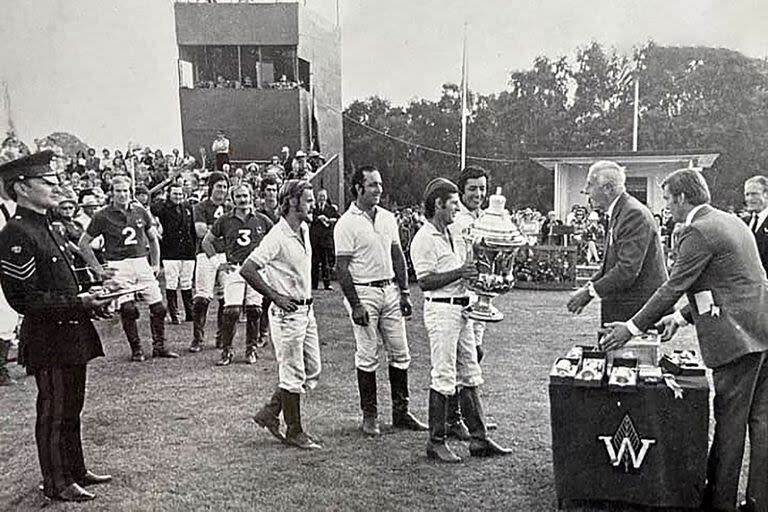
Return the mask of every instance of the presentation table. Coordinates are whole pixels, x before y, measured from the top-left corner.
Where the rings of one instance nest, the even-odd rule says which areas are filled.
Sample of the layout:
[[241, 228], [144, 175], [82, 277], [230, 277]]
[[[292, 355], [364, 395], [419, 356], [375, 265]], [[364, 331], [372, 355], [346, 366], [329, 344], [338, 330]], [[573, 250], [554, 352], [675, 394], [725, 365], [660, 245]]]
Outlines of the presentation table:
[[708, 443], [709, 404], [709, 387], [706, 377], [679, 377], [675, 379], [682, 389], [682, 398], [676, 398], [673, 390], [663, 383], [652, 385], [639, 384], [634, 391], [612, 391], [604, 384], [600, 387], [583, 387], [569, 383], [551, 383], [549, 389], [551, 412], [552, 446], [556, 489], [559, 508], [567, 508], [585, 501], [604, 502], [619, 502], [652, 507], [698, 508], [704, 492]]

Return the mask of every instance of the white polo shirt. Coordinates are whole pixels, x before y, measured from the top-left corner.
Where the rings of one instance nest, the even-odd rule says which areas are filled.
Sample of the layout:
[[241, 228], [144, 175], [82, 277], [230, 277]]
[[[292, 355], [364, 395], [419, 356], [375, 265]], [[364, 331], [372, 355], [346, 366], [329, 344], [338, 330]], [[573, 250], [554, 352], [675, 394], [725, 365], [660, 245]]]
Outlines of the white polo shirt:
[[391, 279], [395, 277], [392, 261], [391, 252], [392, 245], [400, 245], [398, 225], [394, 215], [386, 209], [376, 206], [373, 220], [353, 202], [348, 209], [337, 222], [334, 231], [335, 252], [337, 256], [351, 256], [349, 269], [353, 282], [360, 283]]
[[309, 237], [309, 229], [306, 223], [302, 223], [300, 229], [301, 235], [297, 234], [290, 226], [283, 216], [262, 240], [259, 246], [255, 248], [247, 258], [264, 270], [264, 278], [273, 289], [277, 292], [298, 300], [310, 299], [311, 295], [311, 261], [312, 255]]
[[466, 260], [468, 246], [464, 237], [469, 234], [469, 230], [475, 220], [483, 215], [483, 211], [479, 208], [473, 211], [468, 210], [462, 202], [459, 202], [459, 209], [454, 218], [454, 222], [447, 227], [453, 239], [456, 255], [460, 258], [462, 265]]
[[[463, 259], [457, 251], [458, 247], [450, 231], [443, 233], [439, 232], [431, 222], [427, 221], [418, 231], [411, 242], [410, 251], [411, 259], [418, 280], [429, 274], [441, 273], [457, 269], [463, 265]], [[469, 296], [464, 280], [460, 279], [436, 290], [423, 291], [425, 297], [462, 297]]]

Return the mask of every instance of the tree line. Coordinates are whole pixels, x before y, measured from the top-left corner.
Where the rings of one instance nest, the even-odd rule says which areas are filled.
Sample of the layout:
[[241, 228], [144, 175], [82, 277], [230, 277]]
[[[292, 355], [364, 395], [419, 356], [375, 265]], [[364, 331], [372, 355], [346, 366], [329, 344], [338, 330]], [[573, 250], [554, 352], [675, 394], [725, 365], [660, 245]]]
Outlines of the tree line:
[[[502, 186], [513, 208], [534, 207], [544, 211], [553, 205], [553, 174], [527, 158], [527, 154], [554, 151], [631, 151], [632, 141], [635, 76], [640, 84], [639, 150], [708, 149], [722, 153], [712, 169], [705, 172], [717, 205], [739, 207], [742, 203], [742, 184], [747, 177], [764, 172], [768, 148], [768, 60], [749, 58], [734, 50], [704, 47], [663, 47], [651, 42], [624, 55], [593, 42], [577, 50], [575, 58], [538, 56], [530, 69], [510, 73], [506, 91], [485, 95], [470, 92], [467, 153], [490, 160], [467, 160], [489, 169], [495, 186]], [[352, 102], [344, 111], [345, 173], [350, 174], [356, 166], [374, 163], [381, 169], [391, 205], [419, 204], [425, 184], [435, 176], [455, 176], [458, 172], [460, 144], [461, 95], [458, 84], [444, 84], [438, 101], [417, 99], [402, 107], [376, 96]]]

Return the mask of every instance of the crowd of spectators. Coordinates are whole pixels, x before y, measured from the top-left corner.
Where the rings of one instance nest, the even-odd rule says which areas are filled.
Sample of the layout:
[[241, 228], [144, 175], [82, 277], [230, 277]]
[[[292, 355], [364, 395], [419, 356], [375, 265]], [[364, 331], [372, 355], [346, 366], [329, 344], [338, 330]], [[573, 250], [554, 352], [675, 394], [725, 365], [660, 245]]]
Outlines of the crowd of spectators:
[[[145, 148], [113, 149], [103, 148], [99, 155], [93, 147], [72, 155], [60, 155], [55, 158], [54, 163], [66, 192], [72, 195], [81, 206], [86, 196], [95, 196], [100, 206], [108, 202], [112, 182], [116, 176], [129, 176], [134, 180], [136, 195], [145, 192], [150, 202], [165, 199], [165, 191], [172, 182], [182, 185], [186, 201], [196, 203], [203, 199], [206, 189], [206, 179], [216, 163], [202, 147], [198, 159], [187, 153], [182, 155], [178, 148], [166, 153], [158, 149]], [[286, 145], [278, 155], [273, 155], [268, 162], [228, 163], [221, 165], [220, 170], [228, 175], [233, 186], [243, 183], [249, 183], [254, 190], [258, 190], [261, 182], [266, 176], [271, 176], [280, 182], [289, 178], [305, 178], [313, 174], [326, 160], [316, 151], [305, 152], [301, 150], [292, 153]]]

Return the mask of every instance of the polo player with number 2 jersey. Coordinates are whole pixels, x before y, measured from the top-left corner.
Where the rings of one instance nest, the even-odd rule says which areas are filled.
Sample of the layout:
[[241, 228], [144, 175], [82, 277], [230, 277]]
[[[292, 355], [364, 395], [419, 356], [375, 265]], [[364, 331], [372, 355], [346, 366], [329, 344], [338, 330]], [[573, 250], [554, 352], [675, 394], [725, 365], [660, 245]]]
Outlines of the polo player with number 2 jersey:
[[[91, 222], [79, 242], [81, 253], [100, 281], [103, 276], [103, 271], [90, 246], [90, 242], [100, 235], [104, 237], [107, 266], [116, 271], [114, 279], [126, 286], [144, 287], [141, 291], [142, 298], [149, 304], [150, 316], [150, 326], [153, 342], [152, 357], [177, 358], [178, 354], [165, 349], [165, 330], [164, 321], [166, 310], [159, 285], [156, 277], [159, 271], [160, 255], [158, 234], [148, 211], [138, 203], [131, 200], [131, 183], [127, 177], [116, 177], [112, 184], [113, 204], [95, 212]], [[135, 303], [135, 294], [127, 294], [116, 299], [123, 328], [132, 352], [131, 360], [138, 362], [145, 361], [138, 330], [139, 311]]]

